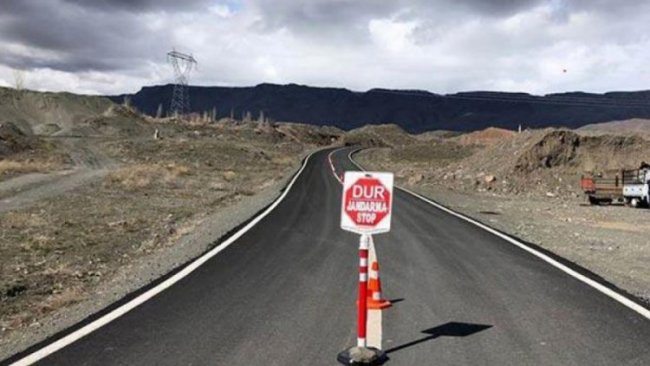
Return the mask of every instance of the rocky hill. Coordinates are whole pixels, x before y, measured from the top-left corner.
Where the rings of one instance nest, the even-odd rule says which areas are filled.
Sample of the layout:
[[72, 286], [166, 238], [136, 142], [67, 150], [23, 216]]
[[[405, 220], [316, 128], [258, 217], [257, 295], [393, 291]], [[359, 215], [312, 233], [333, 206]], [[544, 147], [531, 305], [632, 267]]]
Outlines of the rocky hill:
[[[249, 113], [256, 118], [261, 112], [273, 120], [335, 126], [347, 130], [357, 128], [367, 124], [379, 124], [394, 123], [411, 133], [436, 130], [470, 131], [493, 127], [515, 129], [521, 124], [524, 128], [561, 127], [576, 128], [587, 124], [635, 118], [650, 118], [650, 91], [630, 92], [616, 92], [601, 94], [579, 93], [567, 93], [536, 96], [523, 93], [469, 92], [443, 95], [422, 91], [405, 91], [381, 89], [373, 89], [366, 92], [356, 92], [345, 89], [312, 87], [293, 84], [285, 85], [261, 84], [253, 87], [190, 87], [191, 107], [193, 112], [210, 112], [216, 110], [217, 117], [231, 117], [239, 118]], [[120, 104], [127, 97], [137, 109], [149, 115], [155, 115], [160, 111], [166, 114], [174, 85], [145, 87], [133, 95], [122, 95], [108, 97]]]
[[8, 88], [0, 88], [0, 123], [10, 123], [27, 135], [56, 136], [79, 136], [116, 135], [131, 136], [144, 133], [148, 134], [154, 132], [145, 126], [143, 117], [125, 107], [118, 105], [103, 97], [79, 95], [68, 93], [39, 92], [26, 90], [20, 91]]
[[650, 141], [637, 135], [626, 136], [614, 135], [587, 135], [570, 130], [549, 128], [515, 133], [511, 131], [489, 128], [484, 130], [440, 140], [422, 141], [412, 140], [411, 144], [391, 145], [387, 144], [377, 145], [378, 149], [370, 149], [365, 153], [368, 161], [376, 161], [384, 165], [383, 169], [396, 172], [396, 177], [415, 183], [420, 182], [446, 186], [461, 191], [487, 191], [514, 194], [550, 195], [568, 197], [580, 196], [579, 178], [584, 173], [610, 173], [624, 168], [628, 169], [637, 168], [642, 161], [650, 161]]

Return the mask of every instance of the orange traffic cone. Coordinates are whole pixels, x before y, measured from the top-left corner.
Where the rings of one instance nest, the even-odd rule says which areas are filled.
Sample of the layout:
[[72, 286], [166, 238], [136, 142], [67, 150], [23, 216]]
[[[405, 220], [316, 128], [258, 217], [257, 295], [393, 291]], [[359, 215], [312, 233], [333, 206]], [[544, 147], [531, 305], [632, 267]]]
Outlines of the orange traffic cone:
[[367, 305], [368, 309], [384, 309], [389, 307], [392, 305], [390, 301], [382, 298], [381, 283], [379, 275], [379, 266], [377, 261], [373, 261], [369, 272], [368, 293]]

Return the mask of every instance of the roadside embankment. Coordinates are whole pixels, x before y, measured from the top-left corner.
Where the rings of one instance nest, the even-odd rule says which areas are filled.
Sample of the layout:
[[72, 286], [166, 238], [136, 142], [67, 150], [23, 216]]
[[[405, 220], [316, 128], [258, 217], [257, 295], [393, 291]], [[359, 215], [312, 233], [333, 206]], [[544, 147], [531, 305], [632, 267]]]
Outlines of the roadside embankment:
[[[518, 153], [508, 152], [514, 156], [488, 156], [484, 147], [474, 147], [475, 152], [469, 157], [462, 153], [450, 162], [448, 154], [426, 156], [421, 151], [436, 151], [430, 146], [424, 149], [411, 146], [407, 148], [374, 148], [363, 150], [355, 155], [355, 160], [368, 169], [382, 171], [392, 171], [396, 173], [396, 183], [432, 199], [450, 208], [528, 242], [536, 244], [569, 260], [599, 275], [613, 284], [646, 301], [650, 300], [650, 243], [646, 237], [650, 229], [650, 210], [629, 208], [622, 206], [590, 206], [576, 191], [575, 182], [566, 178], [577, 175], [575, 163], [580, 159], [589, 162], [599, 161], [596, 155], [589, 152], [552, 148], [548, 151], [567, 152], [570, 159], [564, 162], [555, 161], [554, 168], [541, 168], [530, 175], [534, 177], [527, 186], [525, 178], [511, 179], [501, 176], [495, 177], [487, 168], [492, 167], [503, 175], [507, 171], [509, 162], [520, 162], [533, 156], [529, 150], [515, 147]], [[548, 148], [548, 144], [529, 143], [531, 148], [541, 156], [540, 149]], [[625, 152], [619, 147], [614, 158], [621, 159]], [[600, 146], [593, 145], [586, 148], [607, 150], [611, 146]], [[419, 155], [411, 154], [406, 159], [403, 155], [408, 151], [418, 151]], [[561, 169], [562, 164], [570, 164], [569, 169]], [[560, 141], [561, 137], [556, 135], [552, 139]], [[502, 146], [513, 142], [501, 142]], [[548, 189], [554, 185], [559, 189]], [[497, 178], [501, 183], [495, 185]], [[623, 138], [622, 142], [631, 142]]]

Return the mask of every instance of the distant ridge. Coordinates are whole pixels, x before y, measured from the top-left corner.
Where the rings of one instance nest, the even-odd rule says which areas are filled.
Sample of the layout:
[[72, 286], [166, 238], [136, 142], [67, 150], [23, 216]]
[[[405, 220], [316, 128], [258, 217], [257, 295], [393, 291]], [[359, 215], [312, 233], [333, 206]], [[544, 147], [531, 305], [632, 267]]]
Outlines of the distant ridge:
[[[218, 117], [234, 116], [239, 117], [249, 111], [254, 119], [262, 110], [265, 116], [274, 120], [334, 126], [348, 130], [368, 124], [395, 123], [409, 132], [415, 133], [432, 130], [472, 131], [492, 127], [515, 129], [521, 124], [524, 128], [561, 127], [577, 128], [588, 124], [636, 118], [650, 118], [650, 91], [626, 92], [613, 92], [602, 94], [574, 92], [536, 96], [524, 93], [514, 93], [479, 91], [442, 95], [420, 90], [404, 90], [372, 89], [366, 92], [355, 92], [341, 88], [312, 87], [294, 84], [283, 85], [262, 84], [252, 87], [210, 87], [190, 86], [191, 110], [200, 113], [215, 108]], [[160, 105], [164, 114], [168, 111], [173, 85], [166, 85], [145, 87], [133, 95], [108, 96], [115, 102], [121, 102], [128, 96], [135, 107], [146, 114], [155, 115]]]

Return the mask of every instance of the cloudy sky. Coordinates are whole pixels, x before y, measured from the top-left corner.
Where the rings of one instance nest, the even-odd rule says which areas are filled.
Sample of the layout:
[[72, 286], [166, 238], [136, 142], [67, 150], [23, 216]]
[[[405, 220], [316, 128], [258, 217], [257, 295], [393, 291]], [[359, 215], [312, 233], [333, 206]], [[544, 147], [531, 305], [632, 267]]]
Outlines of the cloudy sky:
[[22, 69], [26, 84], [29, 89], [111, 94], [137, 91], [141, 86], [172, 82], [172, 71], [164, 55], [173, 48], [194, 55], [199, 64], [190, 84], [245, 86], [266, 82], [345, 87], [361, 91], [375, 87], [426, 90], [442, 93], [472, 90], [524, 91], [537, 94], [579, 90], [595, 92], [650, 89], [650, 1], [644, 0], [3, 0], [0, 15], [0, 85], [9, 86], [15, 84], [14, 69]]

